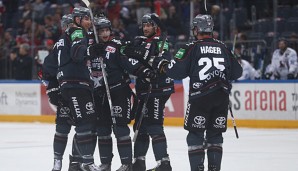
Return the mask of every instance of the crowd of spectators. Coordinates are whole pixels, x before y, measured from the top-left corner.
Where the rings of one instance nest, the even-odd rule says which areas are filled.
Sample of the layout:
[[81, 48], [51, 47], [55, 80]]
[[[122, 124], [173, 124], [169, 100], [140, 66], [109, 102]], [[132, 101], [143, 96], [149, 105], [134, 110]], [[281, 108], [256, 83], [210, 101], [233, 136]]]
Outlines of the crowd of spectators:
[[[32, 59], [33, 67], [32, 71], [33, 79], [35, 78], [36, 66], [34, 58], [38, 55], [38, 50], [48, 50], [57, 40], [61, 34], [60, 20], [63, 15], [70, 13], [75, 6], [83, 5], [80, 0], [0, 0], [0, 79], [16, 79], [15, 66], [14, 62], [11, 58], [11, 53], [15, 53], [19, 57], [19, 48], [22, 46], [29, 46], [28, 53]], [[258, 71], [263, 68], [265, 56], [271, 56], [275, 48], [270, 45], [275, 43], [271, 37], [277, 34], [282, 35], [282, 33], [269, 32], [265, 34], [271, 35], [270, 42], [259, 35], [257, 24], [266, 19], [271, 18], [273, 21], [273, 2], [269, 0], [253, 0], [249, 1], [241, 0], [230, 0], [226, 1], [218, 0], [207, 0], [207, 12], [213, 16], [215, 25], [214, 28], [214, 37], [226, 42], [233, 41], [235, 35], [238, 37], [237, 41], [242, 41], [240, 52], [243, 57]], [[189, 41], [191, 37], [190, 26], [190, 0], [91, 0], [91, 8], [95, 15], [103, 13], [112, 21], [114, 35], [126, 40], [132, 40], [136, 35], [141, 35], [139, 27], [140, 19], [145, 13], [151, 12], [155, 12], [159, 14], [162, 21], [167, 26], [168, 36], [173, 54], [179, 47], [179, 42], [184, 42]], [[193, 14], [206, 13], [203, 0], [193, 0], [194, 8]], [[287, 33], [289, 41], [288, 45], [297, 51], [297, 34], [294, 32]], [[245, 41], [260, 39], [265, 40], [264, 45], [259, 46], [246, 44]], [[277, 5], [291, 5], [293, 12], [297, 4], [291, 1], [284, 0]], [[280, 12], [278, 18], [286, 20], [285, 15]]]

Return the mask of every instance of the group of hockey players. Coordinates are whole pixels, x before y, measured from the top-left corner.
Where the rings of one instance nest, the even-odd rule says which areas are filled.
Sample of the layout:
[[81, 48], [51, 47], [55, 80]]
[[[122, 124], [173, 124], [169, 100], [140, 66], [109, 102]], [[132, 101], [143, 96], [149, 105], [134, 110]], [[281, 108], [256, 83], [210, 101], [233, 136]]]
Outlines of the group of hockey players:
[[[62, 171], [62, 160], [68, 139], [68, 135], [73, 125], [75, 129], [68, 171], [110, 171], [113, 157], [113, 147], [112, 132], [116, 138], [121, 165], [117, 171], [146, 171], [146, 156], [151, 138], [152, 146], [157, 165], [152, 171], [172, 171], [167, 146], [167, 142], [163, 127], [165, 103], [174, 91], [174, 79], [190, 78], [189, 100], [186, 111], [184, 128], [189, 131], [187, 141], [190, 166], [192, 171], [204, 171], [205, 150], [207, 149], [208, 165], [208, 171], [220, 171], [223, 139], [222, 134], [227, 128], [227, 117], [231, 85], [230, 81], [235, 80], [241, 76], [242, 70], [241, 66], [222, 42], [212, 38], [213, 21], [210, 15], [198, 15], [193, 19], [192, 28], [196, 40], [180, 48], [173, 58], [170, 54], [164, 27], [155, 13], [146, 14], [142, 18], [142, 36], [137, 36], [132, 42], [125, 42], [113, 37], [111, 23], [105, 16], [91, 18], [91, 11], [84, 7], [76, 7], [71, 14], [62, 17], [61, 22], [63, 33], [59, 40], [45, 60], [42, 69], [42, 80], [47, 81], [47, 94], [51, 103], [57, 106], [56, 127], [56, 132], [54, 136], [54, 166], [52, 171]], [[95, 166], [93, 157], [97, 143], [101, 165]], [[136, 137], [133, 144], [130, 135], [130, 129], [128, 125], [134, 118], [135, 121], [133, 127]], [[134, 75], [136, 79], [135, 84], [136, 94], [132, 91], [130, 75]]]

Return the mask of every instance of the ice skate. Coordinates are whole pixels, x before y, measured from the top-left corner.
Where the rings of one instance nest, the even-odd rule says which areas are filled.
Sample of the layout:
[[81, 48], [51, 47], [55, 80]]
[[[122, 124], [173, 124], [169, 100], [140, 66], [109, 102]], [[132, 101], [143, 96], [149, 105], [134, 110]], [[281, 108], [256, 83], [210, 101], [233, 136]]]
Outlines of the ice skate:
[[99, 166], [99, 170], [102, 171], [111, 171], [111, 164], [102, 164]]
[[133, 163], [133, 166], [132, 167], [133, 171], [146, 171], [146, 168], [145, 157], [138, 157], [138, 159], [137, 157]]
[[172, 171], [172, 167], [171, 167], [169, 159], [168, 158], [166, 159], [161, 159], [163, 160], [159, 163], [158, 164], [155, 168], [147, 170], [148, 171]]
[[121, 165], [119, 169], [115, 170], [118, 171], [132, 171], [132, 165], [130, 164], [125, 164]]
[[60, 159], [54, 159], [54, 165], [52, 171], [61, 171], [62, 165], [62, 160]]
[[93, 163], [82, 163], [80, 166], [81, 170], [84, 171], [100, 171], [99, 167], [97, 166]]
[[70, 155], [69, 156], [69, 161], [70, 159], [69, 163], [69, 167], [68, 171], [81, 171], [80, 164], [80, 162], [76, 161], [74, 161], [74, 157]]

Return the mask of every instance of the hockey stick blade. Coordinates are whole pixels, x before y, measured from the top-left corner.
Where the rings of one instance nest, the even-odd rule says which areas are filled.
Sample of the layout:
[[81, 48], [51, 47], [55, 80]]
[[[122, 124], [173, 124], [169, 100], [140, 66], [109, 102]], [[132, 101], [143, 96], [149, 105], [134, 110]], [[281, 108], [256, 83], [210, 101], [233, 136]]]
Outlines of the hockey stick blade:
[[231, 116], [234, 129], [237, 140], [239, 137], [239, 135], [237, 129], [236, 123], [232, 110], [231, 105], [229, 105], [229, 108]]

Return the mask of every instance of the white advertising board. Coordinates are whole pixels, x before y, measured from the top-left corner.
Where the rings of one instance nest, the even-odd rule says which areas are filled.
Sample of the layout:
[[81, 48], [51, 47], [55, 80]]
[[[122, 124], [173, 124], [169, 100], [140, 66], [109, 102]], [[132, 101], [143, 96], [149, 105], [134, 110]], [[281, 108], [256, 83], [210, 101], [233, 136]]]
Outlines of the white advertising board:
[[298, 111], [298, 94], [297, 83], [265, 83], [234, 83], [230, 97], [232, 103], [232, 107], [234, 114], [239, 119], [245, 119], [268, 120], [298, 120], [297, 109]]
[[6, 115], [40, 115], [41, 113], [41, 97], [40, 84], [28, 83], [23, 84], [7, 83], [1, 83], [0, 86], [0, 114]]

